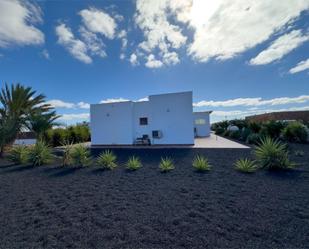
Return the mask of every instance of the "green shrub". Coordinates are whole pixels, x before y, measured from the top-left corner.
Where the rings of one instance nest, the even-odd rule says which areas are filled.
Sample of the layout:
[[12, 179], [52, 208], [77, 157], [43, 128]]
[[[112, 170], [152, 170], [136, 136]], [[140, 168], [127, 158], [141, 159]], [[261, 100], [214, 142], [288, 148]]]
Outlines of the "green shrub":
[[247, 141], [248, 136], [253, 133], [251, 131], [249, 128], [243, 128], [241, 132], [241, 137], [239, 138], [243, 141]]
[[80, 144], [78, 145], [77, 145], [72, 148], [72, 151], [71, 155], [73, 164], [77, 166], [81, 166], [83, 167], [87, 166], [91, 164], [91, 157], [89, 149], [85, 146]]
[[63, 144], [63, 149], [62, 162], [62, 166], [67, 166], [71, 165], [73, 161], [72, 156], [73, 144], [71, 143], [65, 143], [67, 144]]
[[105, 169], [109, 169], [111, 170], [117, 167], [116, 161], [117, 157], [116, 156], [112, 151], [108, 150], [102, 152], [99, 156], [97, 160], [97, 164]]
[[208, 171], [212, 168], [211, 167], [209, 163], [207, 158], [199, 155], [198, 155], [194, 158], [193, 163], [193, 167], [198, 171]]
[[284, 169], [291, 168], [295, 165], [289, 161], [288, 153], [286, 145], [277, 140], [275, 140], [269, 137], [265, 137], [267, 138], [262, 139], [260, 143], [255, 149], [255, 153], [257, 160], [257, 161], [262, 168], [271, 169]]
[[129, 158], [126, 164], [126, 168], [129, 170], [136, 170], [142, 167], [142, 164], [139, 158], [134, 156], [133, 156]]
[[254, 161], [250, 160], [246, 158], [247, 159], [240, 159], [237, 161], [236, 161], [235, 165], [235, 169], [242, 172], [247, 173], [252, 173], [256, 171], [257, 169], [257, 168]]
[[248, 122], [244, 119], [233, 119], [235, 120], [230, 120], [229, 123], [230, 125], [237, 126], [239, 129], [240, 130], [244, 128], [248, 127]]
[[229, 137], [233, 139], [236, 139], [237, 140], [241, 138], [241, 131], [239, 130], [237, 131], [230, 131], [229, 133]]
[[262, 138], [260, 134], [256, 133], [254, 133], [250, 134], [247, 138], [246, 143], [257, 145], [261, 140]]
[[52, 160], [53, 156], [50, 148], [46, 143], [42, 141], [38, 141], [35, 145], [31, 146], [29, 150], [29, 155], [28, 159], [30, 163], [34, 166], [38, 166], [50, 163]]
[[222, 135], [225, 131], [225, 129], [221, 127], [217, 127], [215, 130], [215, 134], [218, 135]]
[[27, 146], [23, 145], [16, 145], [18, 146], [13, 146], [9, 153], [8, 158], [10, 161], [17, 165], [18, 164], [23, 164], [27, 163], [28, 159], [29, 150]]
[[289, 123], [284, 129], [282, 133], [283, 133], [283, 137], [288, 141], [291, 142], [306, 143], [307, 141], [308, 135], [306, 127], [301, 123], [299, 122], [291, 122], [293, 123]]
[[259, 133], [261, 129], [261, 124], [256, 122], [251, 122], [248, 124], [248, 128], [253, 132], [251, 133]]
[[159, 167], [162, 173], [163, 172], [167, 172], [173, 170], [175, 168], [174, 165], [173, 160], [171, 158], [167, 157], [165, 158], [161, 158], [161, 163], [160, 161]]
[[264, 137], [279, 138], [280, 135], [284, 127], [284, 124], [282, 122], [278, 121], [269, 121], [262, 124], [262, 129], [260, 130], [260, 134]]

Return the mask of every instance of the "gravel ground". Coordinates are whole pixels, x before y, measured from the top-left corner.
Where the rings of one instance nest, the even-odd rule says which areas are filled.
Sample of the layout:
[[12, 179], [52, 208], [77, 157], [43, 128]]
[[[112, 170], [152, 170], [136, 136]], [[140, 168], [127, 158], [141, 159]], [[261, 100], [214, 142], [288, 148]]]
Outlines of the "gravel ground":
[[[119, 167], [113, 171], [103, 171], [95, 167], [85, 168], [61, 168], [57, 165], [43, 166], [34, 168], [30, 166], [13, 166], [0, 159], [0, 248], [130, 248], [247, 248], [309, 248], [309, 145], [292, 145], [293, 150], [302, 150], [306, 153], [303, 157], [291, 156], [299, 165], [296, 170], [283, 172], [267, 172], [262, 170], [250, 175], [237, 172], [233, 168], [233, 164], [239, 157], [251, 157], [251, 149], [168, 149], [142, 150], [118, 149], [114, 150], [119, 159]], [[197, 153], [207, 156], [213, 167], [209, 173], [196, 173], [191, 166], [192, 159]], [[122, 164], [132, 154], [140, 156], [143, 162], [143, 168], [135, 172], [127, 172]], [[159, 172], [158, 165], [161, 157], [166, 155], [173, 157], [176, 167], [174, 171], [164, 174]]]

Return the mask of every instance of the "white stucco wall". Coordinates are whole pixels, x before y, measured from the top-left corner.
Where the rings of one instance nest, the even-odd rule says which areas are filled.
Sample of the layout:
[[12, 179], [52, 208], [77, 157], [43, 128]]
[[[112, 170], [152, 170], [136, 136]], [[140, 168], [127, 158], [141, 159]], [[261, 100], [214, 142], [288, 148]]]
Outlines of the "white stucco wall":
[[[137, 137], [142, 137], [142, 135], [147, 134], [151, 140], [151, 144], [194, 144], [193, 112], [192, 103], [192, 92], [177, 93], [156, 95], [149, 96], [149, 101], [137, 102], [125, 102], [106, 104], [99, 104], [91, 105], [90, 112], [90, 117], [91, 137], [93, 145], [116, 144], [132, 144]], [[152, 130], [160, 130], [163, 135], [161, 139], [152, 139]], [[140, 125], [140, 118], [148, 117], [148, 125]]]
[[192, 92], [185, 92], [179, 93], [157, 95], [153, 95], [149, 96], [149, 101], [151, 102], [152, 110], [152, 121], [151, 126], [152, 130], [161, 130], [163, 135], [162, 139], [154, 139], [152, 144], [194, 144], [193, 114], [192, 99]]
[[91, 105], [90, 110], [90, 115], [91, 123], [90, 121], [91, 133], [91, 141], [93, 145], [114, 144], [132, 144], [133, 140], [133, 104], [130, 100], [126, 102], [122, 102], [103, 104], [97, 104]]
[[[210, 113], [208, 112], [195, 112], [193, 113], [194, 121], [194, 127], [196, 130], [196, 135], [199, 137], [203, 137], [210, 136]], [[205, 120], [205, 124], [196, 124], [196, 120]]]

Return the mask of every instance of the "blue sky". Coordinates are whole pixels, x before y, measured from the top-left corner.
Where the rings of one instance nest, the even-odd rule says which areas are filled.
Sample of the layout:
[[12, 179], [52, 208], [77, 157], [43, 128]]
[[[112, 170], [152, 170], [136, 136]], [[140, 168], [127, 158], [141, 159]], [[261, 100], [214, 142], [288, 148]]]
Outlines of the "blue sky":
[[309, 109], [309, 0], [296, 0], [278, 1], [262, 0], [258, 1], [248, 0], [221, 1], [193, 0], [184, 1], [174, 0], [82, 1], [32, 1], [0, 0], [0, 84], [18, 82], [28, 85], [45, 94], [50, 102], [63, 117], [61, 121], [68, 124], [87, 120], [89, 115], [89, 103], [94, 103], [124, 100], [140, 100], [151, 94], [193, 90], [194, 100], [194, 109], [199, 110], [213, 110], [212, 121], [272, 111]]

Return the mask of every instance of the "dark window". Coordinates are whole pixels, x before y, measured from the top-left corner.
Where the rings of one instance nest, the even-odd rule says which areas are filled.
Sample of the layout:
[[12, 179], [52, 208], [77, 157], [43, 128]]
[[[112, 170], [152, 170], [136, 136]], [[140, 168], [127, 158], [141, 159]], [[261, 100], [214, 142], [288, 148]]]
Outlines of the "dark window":
[[148, 125], [148, 118], [147, 117], [143, 117], [139, 119], [140, 121], [140, 125]]

